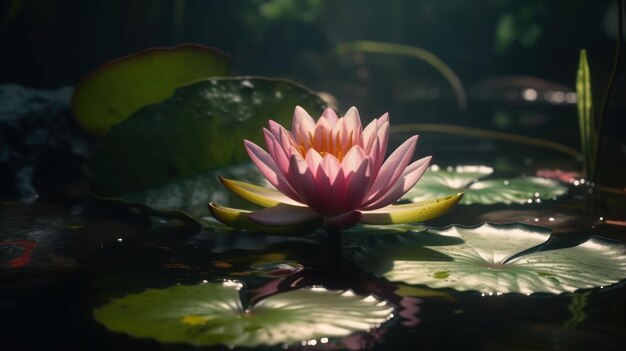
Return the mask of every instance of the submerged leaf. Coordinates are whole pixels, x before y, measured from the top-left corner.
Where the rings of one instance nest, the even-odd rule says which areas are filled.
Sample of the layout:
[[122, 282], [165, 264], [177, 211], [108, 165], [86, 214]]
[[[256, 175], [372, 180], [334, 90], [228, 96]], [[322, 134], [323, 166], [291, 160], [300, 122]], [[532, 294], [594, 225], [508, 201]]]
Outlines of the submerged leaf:
[[247, 155], [242, 144], [243, 139], [258, 140], [262, 138], [261, 130], [269, 118], [283, 123], [291, 118], [294, 106], [298, 104], [313, 111], [322, 110], [323, 104], [316, 94], [306, 88], [285, 80], [244, 77], [203, 80], [178, 89], [172, 97], [160, 103], [144, 107], [122, 122], [111, 127], [105, 135], [91, 165], [91, 170], [99, 187], [101, 195], [118, 195], [124, 193], [142, 191], [247, 160]]
[[229, 75], [229, 61], [228, 56], [216, 49], [193, 44], [186, 44], [171, 48], [152, 48], [107, 63], [85, 77], [77, 86], [72, 99], [72, 110], [77, 120], [82, 127], [95, 134], [102, 135], [110, 126], [125, 119], [141, 107], [164, 100], [173, 94], [175, 89], [203, 78]]
[[186, 343], [199, 346], [224, 345], [231, 347], [252, 347], [282, 344], [291, 345], [305, 341], [331, 337], [344, 337], [360, 331], [367, 331], [378, 326], [391, 318], [393, 309], [390, 305], [371, 296], [358, 296], [348, 291], [332, 291], [321, 288], [295, 290], [270, 296], [247, 308], [243, 306], [239, 296], [240, 284], [228, 281], [223, 283], [207, 283], [190, 286], [176, 286], [164, 289], [150, 289], [142, 293], [129, 295], [112, 301], [94, 311], [94, 318], [112, 331], [121, 332], [140, 338], [150, 338], [165, 343]]
[[[594, 237], [577, 246], [546, 251], [539, 250], [550, 236], [549, 229], [518, 224], [514, 225], [498, 225], [484, 224], [477, 227], [452, 226], [442, 229], [429, 229], [423, 232], [398, 235], [379, 236], [355, 252], [354, 261], [365, 269], [393, 281], [399, 281], [411, 284], [423, 284], [435, 288], [453, 288], [457, 290], [475, 290], [485, 294], [516, 293], [530, 294], [538, 292], [553, 293], [571, 292], [579, 289], [601, 287], [616, 283], [626, 278], [626, 245]], [[461, 242], [443, 244], [444, 240]], [[410, 255], [397, 253], [410, 251]], [[449, 259], [441, 259], [442, 254]]]
[[480, 180], [493, 172], [492, 168], [484, 166], [457, 166], [456, 168], [440, 169], [436, 167], [431, 167], [422, 178], [403, 198], [415, 202], [423, 201], [432, 198], [455, 194], [459, 192], [465, 192], [464, 196], [460, 203], [465, 205], [474, 204], [492, 205], [501, 203], [506, 204], [516, 203], [520, 204], [554, 198], [567, 193], [567, 187], [554, 180], [536, 177], [522, 177], [506, 179], [496, 179]]

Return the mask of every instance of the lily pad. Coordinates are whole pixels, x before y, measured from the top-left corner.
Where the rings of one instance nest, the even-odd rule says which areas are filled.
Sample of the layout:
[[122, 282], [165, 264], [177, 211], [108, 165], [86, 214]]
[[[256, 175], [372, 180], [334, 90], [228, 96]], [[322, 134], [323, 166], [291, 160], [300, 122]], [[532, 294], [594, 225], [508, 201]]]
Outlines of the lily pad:
[[229, 76], [229, 57], [216, 49], [193, 44], [186, 44], [171, 48], [152, 48], [107, 63], [82, 79], [77, 86], [72, 99], [72, 110], [77, 120], [82, 127], [97, 135], [102, 135], [110, 126], [123, 120], [143, 106], [159, 102], [171, 96], [175, 89], [203, 78], [210, 77]]
[[133, 294], [117, 299], [94, 311], [94, 318], [112, 331], [121, 332], [140, 338], [150, 338], [165, 343], [185, 343], [202, 346], [223, 344], [232, 347], [250, 347], [293, 344], [320, 339], [319, 343], [328, 342], [328, 337], [342, 337], [377, 327], [391, 318], [393, 309], [390, 305], [371, 296], [358, 296], [349, 291], [332, 291], [321, 288], [295, 290], [270, 296], [246, 308], [242, 303], [240, 297], [241, 284], [230, 281], [222, 283], [206, 283], [189, 286], [176, 286], [164, 289], [150, 289], [138, 294]]
[[449, 167], [443, 170], [437, 166], [431, 166], [421, 179], [403, 198], [413, 202], [423, 201], [430, 198], [453, 195], [459, 192], [465, 192], [464, 196], [460, 203], [465, 205], [474, 204], [492, 205], [497, 204], [519, 204], [539, 202], [562, 195], [567, 192], [567, 187], [555, 180], [537, 177], [521, 177], [505, 179], [495, 179], [481, 180], [493, 173], [493, 169], [485, 166], [459, 166], [455, 168]]
[[130, 192], [138, 192], [248, 160], [243, 144], [243, 138], [259, 142], [268, 119], [273, 119], [282, 124], [290, 123], [295, 105], [299, 105], [310, 111], [321, 111], [324, 105], [315, 93], [290, 81], [276, 79], [245, 77], [204, 79], [203, 80], [178, 89], [172, 97], [160, 103], [144, 107], [125, 120], [111, 127], [102, 139], [90, 168], [99, 188], [100, 195], [117, 195]]
[[[475, 290], [484, 294], [519, 293], [528, 294], [541, 292], [554, 293], [570, 292], [580, 289], [602, 287], [616, 283], [626, 278], [626, 245], [597, 237], [592, 237], [583, 243], [572, 247], [548, 250], [541, 250], [550, 236], [550, 229], [519, 224], [507, 225], [484, 224], [477, 227], [452, 226], [442, 229], [431, 229], [421, 232], [376, 237], [354, 253], [354, 261], [365, 269], [395, 282], [399, 281], [410, 284], [423, 284], [433, 288], [451, 288], [462, 291]], [[397, 255], [399, 251], [410, 255]]]
[[249, 202], [240, 199], [225, 188], [220, 182], [218, 177], [222, 176], [241, 180], [252, 183], [261, 183], [265, 179], [252, 163], [246, 163], [211, 171], [189, 177], [144, 191], [125, 194], [121, 197], [128, 201], [143, 204], [158, 211], [170, 211], [175, 210], [182, 211], [197, 219], [210, 214], [206, 205], [210, 202], [218, 202], [234, 206], [250, 206]]

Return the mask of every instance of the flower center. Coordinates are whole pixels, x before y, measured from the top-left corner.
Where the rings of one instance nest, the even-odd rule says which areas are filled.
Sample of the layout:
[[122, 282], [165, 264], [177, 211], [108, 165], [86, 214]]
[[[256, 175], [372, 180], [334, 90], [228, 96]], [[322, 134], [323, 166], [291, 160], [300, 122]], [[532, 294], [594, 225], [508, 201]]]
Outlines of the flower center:
[[338, 130], [333, 138], [333, 131], [328, 132], [330, 133], [322, 133], [321, 138], [316, 139], [310, 131], [308, 134], [308, 139], [302, 138], [299, 146], [298, 144], [298, 149], [302, 156], [305, 157], [308, 150], [312, 148], [318, 152], [322, 157], [329, 154], [334, 156], [341, 162], [350, 148], [354, 145], [353, 132], [351, 131], [346, 143], [342, 143], [342, 135]]

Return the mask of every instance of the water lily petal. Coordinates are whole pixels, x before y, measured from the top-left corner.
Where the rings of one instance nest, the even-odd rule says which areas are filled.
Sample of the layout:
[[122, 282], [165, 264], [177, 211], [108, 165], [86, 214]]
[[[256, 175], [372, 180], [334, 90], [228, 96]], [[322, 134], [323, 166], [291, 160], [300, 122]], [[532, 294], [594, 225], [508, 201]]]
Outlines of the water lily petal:
[[362, 136], [362, 126], [359, 114], [357, 109], [353, 105], [346, 113], [343, 118], [344, 124], [342, 132], [342, 144], [347, 145], [351, 137], [353, 142], [361, 140]]
[[353, 174], [352, 173], [346, 181], [347, 187], [344, 200], [344, 208], [357, 208], [363, 201], [367, 193], [366, 189], [370, 187], [373, 180], [371, 168], [371, 163], [370, 159], [365, 159]]
[[228, 178], [219, 177], [220, 180], [225, 187], [238, 196], [257, 205], [265, 207], [270, 207], [275, 206], [281, 203], [297, 206], [304, 206], [304, 204], [293, 200], [276, 190], [263, 187], [239, 181], [227, 179]]
[[463, 193], [459, 193], [454, 195], [412, 204], [392, 205], [379, 209], [371, 211], [362, 211], [361, 223], [381, 225], [390, 224], [403, 224], [424, 221], [443, 215], [451, 209], [461, 200]]
[[330, 125], [334, 127], [337, 122], [339, 119], [339, 118], [336, 113], [332, 108], [326, 108], [321, 116], [327, 119], [330, 124]]
[[274, 161], [281, 173], [285, 175], [289, 174], [289, 156], [279, 141], [272, 132], [264, 128], [263, 130], [268, 152]]
[[419, 136], [413, 136], [400, 145], [389, 157], [382, 166], [370, 190], [367, 201], [370, 203], [377, 200], [384, 195], [387, 191], [398, 179], [403, 173], [413, 156], [418, 137]]
[[315, 149], [311, 148], [307, 152], [305, 156], [305, 160], [306, 160], [308, 166], [313, 174], [316, 175], [321, 165], [323, 159], [319, 152], [318, 153]]
[[329, 122], [324, 118], [320, 118], [317, 123], [313, 135], [313, 147], [320, 151], [326, 151], [329, 147], [329, 143], [333, 142], [332, 137], [332, 133], [331, 133], [333, 129]]
[[289, 154], [292, 146], [296, 144], [291, 133], [279, 124], [272, 120], [269, 120], [269, 130], [274, 137], [280, 144], [285, 153]]
[[339, 213], [344, 211], [344, 201], [346, 189], [345, 182], [345, 177], [341, 169], [341, 165], [337, 159], [333, 156], [328, 154], [323, 157], [321, 165], [316, 174], [316, 180], [321, 200], [325, 206], [325, 213]]
[[355, 145], [348, 151], [341, 163], [341, 169], [345, 176], [349, 177], [350, 174], [355, 172], [367, 157], [367, 155], [363, 149], [359, 145]]
[[363, 129], [362, 134], [362, 146], [369, 155], [371, 150], [375, 140], [377, 139], [378, 127], [378, 120], [374, 119]]
[[433, 156], [427, 156], [410, 164], [392, 187], [381, 197], [377, 200], [363, 207], [364, 210], [371, 210], [383, 207], [391, 204], [398, 200], [416, 184], [428, 168], [428, 166]]
[[322, 159], [321, 165], [325, 173], [329, 177], [330, 184], [334, 184], [337, 177], [340, 172], [341, 174], [342, 164], [338, 161], [336, 157], [330, 154], [326, 154]]
[[[334, 175], [332, 179], [324, 168], [332, 168], [333, 166], [328, 164], [329, 160], [323, 161], [326, 159], [333, 156], [327, 155], [323, 157], [313, 149], [309, 149], [306, 157], [306, 161], [315, 179], [315, 184], [321, 203], [325, 204], [325, 211], [329, 213], [334, 213], [341, 208], [341, 203], [343, 203], [342, 194], [335, 191], [333, 187], [338, 186]], [[343, 186], [343, 180], [341, 180], [341, 186]], [[324, 166], [325, 162], [327, 165]]]
[[361, 218], [361, 213], [358, 211], [350, 211], [337, 216], [325, 219], [326, 224], [330, 227], [338, 229], [344, 229], [351, 228], [359, 222]]
[[321, 216], [318, 213], [307, 207], [292, 206], [283, 204], [262, 209], [248, 215], [249, 219], [256, 223], [268, 226], [284, 226], [300, 224], [314, 221], [321, 220]]
[[248, 217], [253, 213], [250, 211], [226, 207], [213, 203], [209, 203], [209, 209], [214, 218], [215, 218], [222, 223], [235, 228], [274, 234], [302, 234], [302, 232], [311, 230], [319, 226], [322, 222], [321, 218], [311, 220], [293, 225], [283, 226], [269, 226], [256, 223]]
[[296, 142], [299, 144], [307, 144], [309, 139], [309, 133], [312, 133], [315, 129], [316, 123], [314, 119], [300, 106], [296, 106], [294, 112], [292, 122], [292, 133]]
[[285, 129], [281, 125], [273, 120], [269, 120], [268, 122], [268, 126], [270, 131], [277, 139], [279, 138], [281, 133], [281, 129]]
[[296, 154], [291, 156], [290, 162], [291, 184], [297, 193], [303, 201], [302, 202], [321, 213], [324, 208], [324, 203], [322, 202], [320, 194], [318, 190], [315, 177], [311, 170], [308, 166], [307, 161], [298, 154]]
[[376, 139], [378, 143], [378, 148], [373, 148], [369, 153], [373, 158], [375, 162], [372, 166], [376, 177], [379, 171], [382, 166], [387, 151], [389, 136], [389, 131], [390, 127], [389, 125], [388, 118], [381, 123], [380, 120], [384, 117], [389, 115], [385, 114], [383, 117], [379, 118], [379, 127], [377, 130]]
[[247, 140], [244, 140], [245, 147], [252, 161], [271, 184], [284, 194], [296, 200], [301, 198], [293, 189], [285, 177], [276, 164], [271, 155], [254, 143]]
[[[375, 139], [379, 139], [384, 136], [385, 140], [380, 141], [385, 141], [384, 146], [386, 150], [386, 140], [388, 135], [389, 115], [387, 112], [377, 119], [375, 119], [366, 126], [362, 133], [363, 145], [364, 148], [369, 155], [370, 149]], [[386, 126], [386, 132], [385, 129], [385, 124]]]

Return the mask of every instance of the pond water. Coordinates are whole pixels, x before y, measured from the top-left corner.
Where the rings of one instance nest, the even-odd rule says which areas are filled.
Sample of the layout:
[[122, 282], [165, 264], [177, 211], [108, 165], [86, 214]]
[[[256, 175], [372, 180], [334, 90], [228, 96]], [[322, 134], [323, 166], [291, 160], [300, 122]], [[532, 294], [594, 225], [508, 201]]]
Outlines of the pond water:
[[[481, 3], [396, 0], [383, 4], [358, 0], [340, 2], [263, 0], [236, 4], [207, 1], [133, 1], [133, 5], [100, 1], [56, 3], [16, 0], [0, 6], [0, 44], [5, 48], [0, 73], [0, 350], [432, 350], [623, 350], [626, 340], [626, 159], [624, 77], [618, 74], [599, 143], [589, 125], [578, 121], [579, 112], [595, 125], [594, 114], [579, 102], [592, 91], [596, 119], [610, 71], [619, 1], [580, 1], [570, 5], [502, 1]], [[391, 115], [388, 154], [416, 133], [420, 135], [413, 160], [433, 155], [429, 170], [399, 201], [404, 205], [439, 199], [418, 209], [432, 215], [415, 222], [388, 225], [360, 224], [340, 231], [303, 225], [280, 231], [237, 218], [231, 222], [251, 230], [237, 229], [221, 223], [209, 211], [208, 202], [253, 211], [260, 209], [228, 191], [217, 177], [268, 185], [246, 154], [242, 139], [252, 139], [264, 148], [261, 129], [271, 117], [289, 129], [295, 105], [302, 106], [316, 119], [328, 105], [341, 115], [355, 105], [364, 124], [388, 111]], [[583, 177], [593, 146], [600, 145], [595, 182]], [[582, 47], [587, 48], [591, 78], [584, 74]]]
[[[318, 345], [291, 343], [291, 349], [358, 349], [391, 350], [419, 347], [427, 349], [585, 349], [601, 345], [606, 349], [621, 349], [626, 329], [626, 301], [623, 284], [556, 295], [547, 293], [490, 295], [474, 291], [458, 291], [448, 288], [438, 289], [395, 282], [373, 275], [354, 263], [352, 251], [367, 242], [370, 235], [397, 235], [374, 227], [343, 233], [343, 257], [339, 262], [329, 259], [328, 241], [323, 230], [289, 237], [211, 228], [199, 229], [195, 223], [149, 215], [131, 207], [76, 199], [62, 204], [46, 201], [23, 203], [4, 202], [2, 206], [3, 229], [13, 241], [24, 240], [38, 243], [25, 266], [11, 268], [7, 260], [24, 253], [24, 248], [3, 246], [2, 293], [3, 343], [16, 348], [45, 349], [49, 347], [132, 350], [145, 349], [182, 350], [196, 348], [182, 343], [164, 344], [156, 341], [158, 334], [146, 339], [109, 331], [94, 319], [94, 311], [115, 299], [153, 289], [167, 289], [204, 284], [221, 284], [224, 279], [245, 284], [239, 293], [244, 304], [253, 304], [270, 296], [315, 286], [341, 291], [350, 290], [361, 296], [373, 295], [389, 302], [397, 311], [395, 317], [370, 330], [353, 333], [348, 337], [316, 338]], [[460, 205], [449, 214], [427, 223], [435, 228], [455, 224], [474, 226], [486, 221], [538, 224], [554, 228], [557, 248], [575, 245], [594, 235], [623, 241], [624, 228], [604, 223], [585, 211], [585, 188], [570, 186], [569, 193], [555, 200], [523, 205]], [[503, 176], [529, 172], [528, 158], [535, 164], [568, 164], [570, 160], [538, 148], [526, 147], [523, 152], [508, 143], [431, 134], [425, 134], [421, 142], [422, 149], [451, 150], [452, 154], [439, 153], [442, 164], [452, 164], [465, 158], [455, 150], [459, 146], [474, 159], [484, 159], [483, 164], [493, 164], [495, 157], [512, 167]], [[602, 194], [596, 205], [606, 211], [605, 218], [618, 218], [624, 197]], [[208, 293], [209, 301], [196, 301], [179, 296], [179, 304], [213, 304]], [[332, 310], [335, 302], [313, 308]], [[161, 302], [157, 299], [148, 308], [158, 310]], [[144, 311], [129, 312], [128, 318]], [[394, 141], [404, 136], [394, 133]], [[273, 349], [283, 349], [279, 342]], [[455, 142], [456, 148], [445, 147]], [[518, 152], [506, 152], [509, 147]]]

